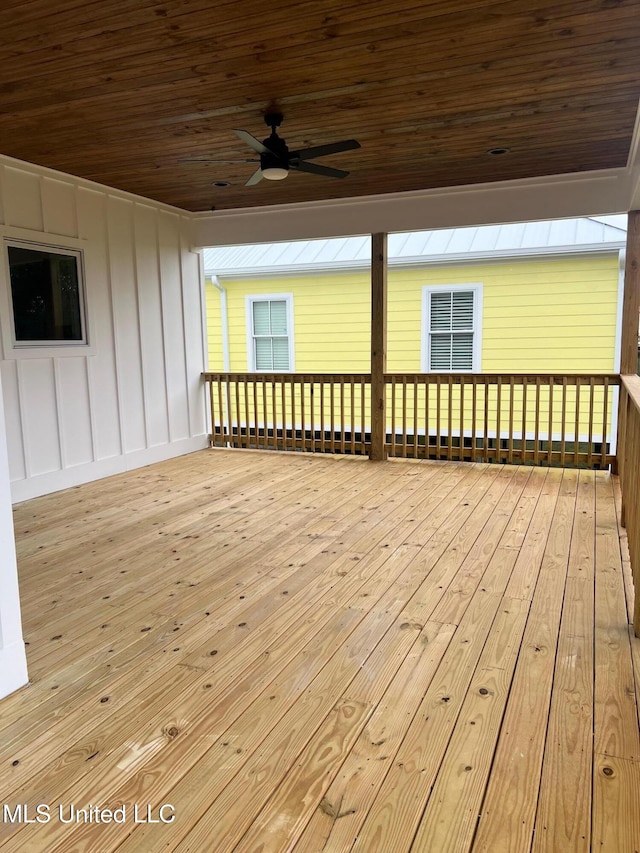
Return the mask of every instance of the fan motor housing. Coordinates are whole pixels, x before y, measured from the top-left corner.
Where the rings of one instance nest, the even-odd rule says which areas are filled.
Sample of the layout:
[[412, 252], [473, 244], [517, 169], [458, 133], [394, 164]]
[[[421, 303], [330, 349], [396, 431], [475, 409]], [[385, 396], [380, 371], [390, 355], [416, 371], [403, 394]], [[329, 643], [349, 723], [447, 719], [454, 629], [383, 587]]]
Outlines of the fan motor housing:
[[269, 149], [269, 153], [260, 154], [260, 161], [261, 169], [272, 168], [280, 168], [289, 169], [289, 150], [284, 140], [274, 133], [270, 136], [263, 140], [263, 145]]

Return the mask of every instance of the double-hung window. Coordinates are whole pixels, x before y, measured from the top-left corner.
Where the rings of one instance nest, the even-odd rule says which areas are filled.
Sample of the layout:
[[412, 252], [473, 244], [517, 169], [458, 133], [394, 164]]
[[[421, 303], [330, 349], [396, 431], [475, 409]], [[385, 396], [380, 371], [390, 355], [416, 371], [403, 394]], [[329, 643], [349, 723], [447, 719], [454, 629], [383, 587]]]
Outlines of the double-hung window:
[[291, 294], [277, 294], [264, 296], [247, 296], [247, 313], [249, 370], [259, 372], [267, 371], [288, 372], [293, 370], [293, 298]]
[[471, 372], [480, 370], [482, 289], [482, 284], [462, 284], [443, 286], [423, 287], [423, 372]]

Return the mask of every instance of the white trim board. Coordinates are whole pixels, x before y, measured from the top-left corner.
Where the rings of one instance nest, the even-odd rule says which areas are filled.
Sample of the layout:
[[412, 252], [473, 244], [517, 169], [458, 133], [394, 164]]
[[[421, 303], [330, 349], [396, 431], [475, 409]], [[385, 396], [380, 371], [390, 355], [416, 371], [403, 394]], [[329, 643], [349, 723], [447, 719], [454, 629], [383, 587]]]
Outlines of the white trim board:
[[287, 205], [279, 205], [192, 214], [192, 246], [199, 247], [236, 245], [371, 234], [378, 232], [395, 232], [568, 218], [626, 212], [630, 201], [630, 175], [626, 168], [613, 169], [437, 189]]

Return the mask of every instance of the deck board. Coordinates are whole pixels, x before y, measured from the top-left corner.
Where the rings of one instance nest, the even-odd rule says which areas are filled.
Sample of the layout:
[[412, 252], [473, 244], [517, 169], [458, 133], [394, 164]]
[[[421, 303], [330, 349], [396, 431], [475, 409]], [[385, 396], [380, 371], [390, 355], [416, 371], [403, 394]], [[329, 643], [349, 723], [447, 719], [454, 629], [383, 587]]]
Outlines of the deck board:
[[[640, 742], [637, 675], [640, 643], [629, 630], [627, 601], [630, 591], [616, 505], [617, 481], [606, 473], [408, 460], [371, 464], [365, 460], [213, 449], [24, 503], [14, 508], [19, 568], [31, 685], [0, 703], [1, 801], [52, 806], [50, 823], [0, 823], [0, 850], [50, 852], [253, 851], [440, 853], [564, 850], [640, 851]], [[127, 808], [127, 823], [60, 823], [58, 806]], [[176, 808], [170, 824], [133, 824], [132, 809], [165, 804]]]

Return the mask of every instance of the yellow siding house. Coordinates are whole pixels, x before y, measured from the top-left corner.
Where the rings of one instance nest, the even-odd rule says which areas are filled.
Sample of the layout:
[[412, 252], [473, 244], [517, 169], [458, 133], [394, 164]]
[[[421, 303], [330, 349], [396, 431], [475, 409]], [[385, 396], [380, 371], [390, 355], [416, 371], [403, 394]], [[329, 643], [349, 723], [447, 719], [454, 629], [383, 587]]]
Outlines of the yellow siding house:
[[[619, 356], [624, 230], [595, 218], [578, 219], [397, 234], [389, 236], [387, 367], [388, 374], [466, 374], [583, 375], [617, 373]], [[210, 370], [219, 373], [359, 374], [370, 370], [370, 237], [351, 238], [207, 249], [204, 257]], [[615, 444], [615, 398], [602, 388], [548, 387], [524, 389], [515, 384], [485, 402], [484, 431], [489, 441], [504, 437], [501, 425], [516, 418], [528, 440], [539, 437], [540, 420], [552, 430], [552, 440], [566, 432], [565, 415], [570, 410], [579, 443], [594, 441], [593, 418], [606, 425], [607, 446]], [[456, 386], [436, 387], [436, 404], [411, 379], [401, 407], [413, 413], [413, 436], [434, 435], [439, 446], [442, 431], [460, 439], [460, 427], [454, 428], [451, 411], [460, 412], [465, 441], [475, 441], [477, 426], [470, 399]], [[275, 391], [270, 410], [266, 400], [254, 402], [256, 417], [271, 432], [293, 428]], [[368, 393], [362, 391], [362, 416], [350, 431], [368, 435]], [[315, 420], [322, 417], [322, 396], [306, 400]], [[239, 400], [230, 418], [241, 430], [243, 418]], [[393, 387], [388, 390], [388, 411], [396, 411]], [[395, 443], [396, 425], [387, 423], [388, 442]], [[300, 391], [296, 389], [293, 410], [300, 412]], [[335, 411], [346, 403], [335, 398]], [[324, 426], [318, 434], [324, 442]]]
[[[580, 219], [399, 234], [389, 236], [388, 315], [388, 371], [393, 372], [441, 371], [573, 373], [612, 372], [617, 369], [621, 283], [620, 258], [625, 238], [625, 231], [594, 219]], [[205, 251], [206, 295], [210, 370], [328, 372], [368, 371], [370, 356], [369, 237], [209, 249]]]

